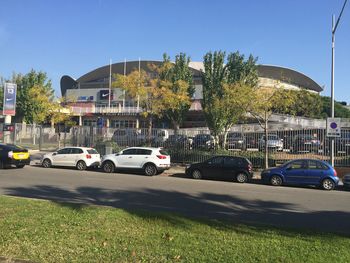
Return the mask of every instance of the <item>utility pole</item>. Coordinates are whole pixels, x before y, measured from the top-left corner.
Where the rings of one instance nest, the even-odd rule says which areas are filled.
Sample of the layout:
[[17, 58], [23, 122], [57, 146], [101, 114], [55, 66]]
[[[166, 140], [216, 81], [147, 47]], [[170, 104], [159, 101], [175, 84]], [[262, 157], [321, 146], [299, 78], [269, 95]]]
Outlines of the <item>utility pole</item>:
[[[335, 33], [341, 17], [347, 2], [347, 0], [345, 0], [341, 11], [336, 23], [335, 22], [335, 17], [333, 14], [332, 19], [332, 54], [331, 73], [331, 116], [332, 118], [336, 117], [334, 115], [334, 61], [335, 55], [334, 57], [335, 45]], [[334, 137], [331, 137], [331, 149], [330, 153], [331, 165], [334, 166]]]

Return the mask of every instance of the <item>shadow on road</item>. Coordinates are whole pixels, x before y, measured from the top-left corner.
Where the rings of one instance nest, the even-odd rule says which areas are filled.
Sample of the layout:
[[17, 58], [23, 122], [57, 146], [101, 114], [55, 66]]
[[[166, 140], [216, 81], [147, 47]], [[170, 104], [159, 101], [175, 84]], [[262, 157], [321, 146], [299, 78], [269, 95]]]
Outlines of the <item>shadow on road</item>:
[[[149, 216], [149, 214], [145, 214], [139, 211], [170, 212], [195, 218], [203, 218], [218, 219], [234, 223], [242, 223], [253, 226], [260, 225], [267, 225], [278, 227], [294, 228], [312, 231], [335, 232], [343, 235], [350, 236], [350, 213], [341, 211], [315, 211], [306, 213], [300, 211], [290, 203], [284, 203], [276, 201], [264, 201], [259, 199], [251, 200], [245, 200], [232, 195], [205, 193], [205, 192], [195, 196], [180, 192], [148, 189], [129, 191], [124, 191], [90, 187], [79, 187], [73, 190], [69, 190], [45, 185], [38, 185], [29, 188], [23, 187], [6, 188], [6, 194], [8, 195], [51, 200], [63, 206], [79, 211], [82, 206], [89, 205], [101, 205], [124, 209], [139, 216]], [[170, 223], [178, 224], [181, 222], [172, 222], [171, 214], [166, 216]]]

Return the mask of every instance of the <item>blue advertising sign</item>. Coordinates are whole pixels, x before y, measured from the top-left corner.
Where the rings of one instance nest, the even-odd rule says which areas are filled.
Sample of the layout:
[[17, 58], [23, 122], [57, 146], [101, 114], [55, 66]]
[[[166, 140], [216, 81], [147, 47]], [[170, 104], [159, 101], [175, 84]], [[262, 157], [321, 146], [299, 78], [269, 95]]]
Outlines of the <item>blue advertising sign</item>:
[[4, 88], [4, 92], [3, 111], [3, 115], [7, 115], [14, 116], [16, 112], [16, 95], [17, 85], [12, 83], [5, 83]]

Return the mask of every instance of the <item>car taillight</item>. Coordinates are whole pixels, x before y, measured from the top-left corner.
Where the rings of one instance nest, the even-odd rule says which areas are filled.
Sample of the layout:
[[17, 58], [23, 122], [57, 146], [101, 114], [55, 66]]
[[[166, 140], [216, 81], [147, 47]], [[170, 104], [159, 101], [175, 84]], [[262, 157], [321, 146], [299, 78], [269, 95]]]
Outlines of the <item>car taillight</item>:
[[252, 164], [248, 164], [248, 171], [251, 172], [252, 170]]
[[8, 153], [8, 157], [11, 158], [13, 158], [13, 151], [9, 151]]
[[337, 177], [337, 171], [334, 169], [333, 168], [334, 172], [334, 176]]
[[86, 157], [87, 159], [91, 159], [92, 158], [90, 154], [87, 154]]
[[158, 155], [156, 156], [160, 159], [165, 159], [168, 158], [164, 155]]

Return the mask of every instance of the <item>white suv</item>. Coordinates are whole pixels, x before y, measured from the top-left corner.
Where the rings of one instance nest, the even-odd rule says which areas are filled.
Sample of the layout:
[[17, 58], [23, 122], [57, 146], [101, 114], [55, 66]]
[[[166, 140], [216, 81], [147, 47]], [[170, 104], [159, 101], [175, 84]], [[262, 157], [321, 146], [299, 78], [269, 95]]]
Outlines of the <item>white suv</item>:
[[46, 154], [42, 158], [42, 163], [41, 161], [43, 167], [48, 168], [52, 166], [68, 166], [75, 167], [79, 170], [84, 170], [88, 167], [96, 167], [100, 166], [101, 162], [101, 158], [99, 153], [95, 149], [91, 148], [81, 147], [67, 147], [59, 150], [55, 152]]
[[170, 168], [170, 156], [166, 151], [161, 148], [134, 147], [127, 148], [116, 154], [110, 154], [102, 157], [102, 168], [104, 172], [111, 173], [115, 171], [115, 169], [123, 169], [142, 170], [145, 175], [151, 176], [162, 173], [165, 170]]

